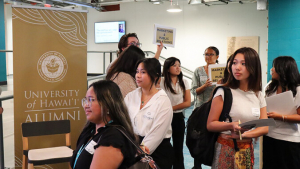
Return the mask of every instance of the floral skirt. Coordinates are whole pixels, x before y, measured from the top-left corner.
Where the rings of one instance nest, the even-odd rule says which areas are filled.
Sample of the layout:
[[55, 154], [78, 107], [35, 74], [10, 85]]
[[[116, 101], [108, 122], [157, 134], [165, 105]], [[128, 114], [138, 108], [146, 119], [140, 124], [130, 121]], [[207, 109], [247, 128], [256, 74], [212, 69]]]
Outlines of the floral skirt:
[[254, 163], [254, 152], [252, 140], [251, 141], [243, 142], [237, 142], [237, 143], [239, 150], [237, 153], [234, 148], [234, 144], [233, 140], [229, 139], [226, 139], [220, 136], [219, 136], [215, 146], [215, 152], [212, 167], [212, 169], [253, 169]]

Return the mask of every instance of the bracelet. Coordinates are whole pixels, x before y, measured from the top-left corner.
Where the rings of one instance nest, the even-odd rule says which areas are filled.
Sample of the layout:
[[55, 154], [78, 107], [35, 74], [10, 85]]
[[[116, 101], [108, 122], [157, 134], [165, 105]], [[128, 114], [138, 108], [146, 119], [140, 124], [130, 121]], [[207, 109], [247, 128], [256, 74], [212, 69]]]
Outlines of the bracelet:
[[284, 116], [282, 115], [283, 123], [284, 121]]

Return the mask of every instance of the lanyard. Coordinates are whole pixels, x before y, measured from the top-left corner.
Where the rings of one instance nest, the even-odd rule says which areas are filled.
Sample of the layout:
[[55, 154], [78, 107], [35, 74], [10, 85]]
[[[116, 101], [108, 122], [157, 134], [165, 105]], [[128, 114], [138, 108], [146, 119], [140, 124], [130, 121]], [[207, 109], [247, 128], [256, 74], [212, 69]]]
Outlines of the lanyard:
[[[86, 147], [93, 139], [93, 136], [92, 139], [86, 144], [85, 145], [83, 144], [78, 151], [76, 155], [75, 161], [73, 167], [73, 169], [75, 169], [76, 164], [79, 157], [82, 152]], [[107, 123], [109, 124], [113, 122], [114, 121], [112, 120]], [[104, 127], [106, 127], [105, 125]], [[92, 131], [93, 133], [93, 130]], [[101, 136], [100, 137], [101, 139]]]
[[[78, 159], [83, 150], [85, 149], [86, 147], [92, 141], [92, 139], [84, 146], [84, 144], [80, 147], [79, 151], [77, 152], [77, 155], [76, 155], [75, 162], [74, 162], [73, 169], [75, 169], [75, 167]], [[84, 146], [84, 147], [83, 146]]]

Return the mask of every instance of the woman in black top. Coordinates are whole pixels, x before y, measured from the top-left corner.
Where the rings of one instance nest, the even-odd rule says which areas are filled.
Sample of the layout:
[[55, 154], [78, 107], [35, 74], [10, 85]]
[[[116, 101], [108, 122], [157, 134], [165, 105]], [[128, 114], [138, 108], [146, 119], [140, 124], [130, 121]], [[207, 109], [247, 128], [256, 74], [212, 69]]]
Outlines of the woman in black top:
[[114, 82], [105, 80], [96, 82], [90, 85], [85, 98], [82, 99], [82, 102], [88, 122], [82, 132], [77, 142], [77, 147], [73, 154], [70, 164], [73, 169], [85, 169], [89, 168], [93, 169], [97, 168], [102, 169], [124, 169], [134, 164], [135, 160], [136, 149], [133, 145], [121, 132], [116, 129], [116, 127], [120, 128], [124, 131], [134, 140], [136, 140], [126, 106], [125, 106], [121, 92], [118, 86]]

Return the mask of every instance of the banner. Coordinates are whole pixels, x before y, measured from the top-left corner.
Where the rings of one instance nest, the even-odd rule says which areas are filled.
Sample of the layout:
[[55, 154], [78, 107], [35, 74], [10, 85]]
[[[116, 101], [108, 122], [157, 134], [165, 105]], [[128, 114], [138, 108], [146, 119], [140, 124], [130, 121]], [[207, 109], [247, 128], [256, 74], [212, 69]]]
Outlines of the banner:
[[246, 37], [228, 37], [227, 40], [227, 58], [228, 58], [238, 49], [244, 47], [250, 47], [254, 49], [257, 53], [259, 53], [258, 49], [259, 41], [259, 37], [257, 36], [248, 36]]
[[[54, 10], [51, 8], [28, 8], [13, 6], [12, 12], [13, 22], [13, 45], [14, 55], [13, 59], [14, 83], [14, 122], [15, 144], [15, 167], [19, 169], [22, 165], [22, 157], [23, 153], [21, 127], [21, 123], [26, 123], [40, 121], [71, 120], [71, 148], [75, 149], [78, 137], [84, 126], [86, 119], [84, 111], [81, 105], [81, 100], [85, 95], [87, 87], [87, 16], [86, 11], [81, 11], [77, 12], [71, 11]], [[29, 149], [66, 145], [64, 135], [35, 137], [29, 140]], [[45, 165], [41, 168], [57, 169], [68, 168], [68, 163], [60, 163], [62, 164]]]
[[155, 24], [154, 27], [154, 32], [153, 43], [159, 45], [161, 41], [166, 46], [173, 47], [175, 46], [175, 42], [176, 30], [175, 28], [163, 26], [158, 24]]

